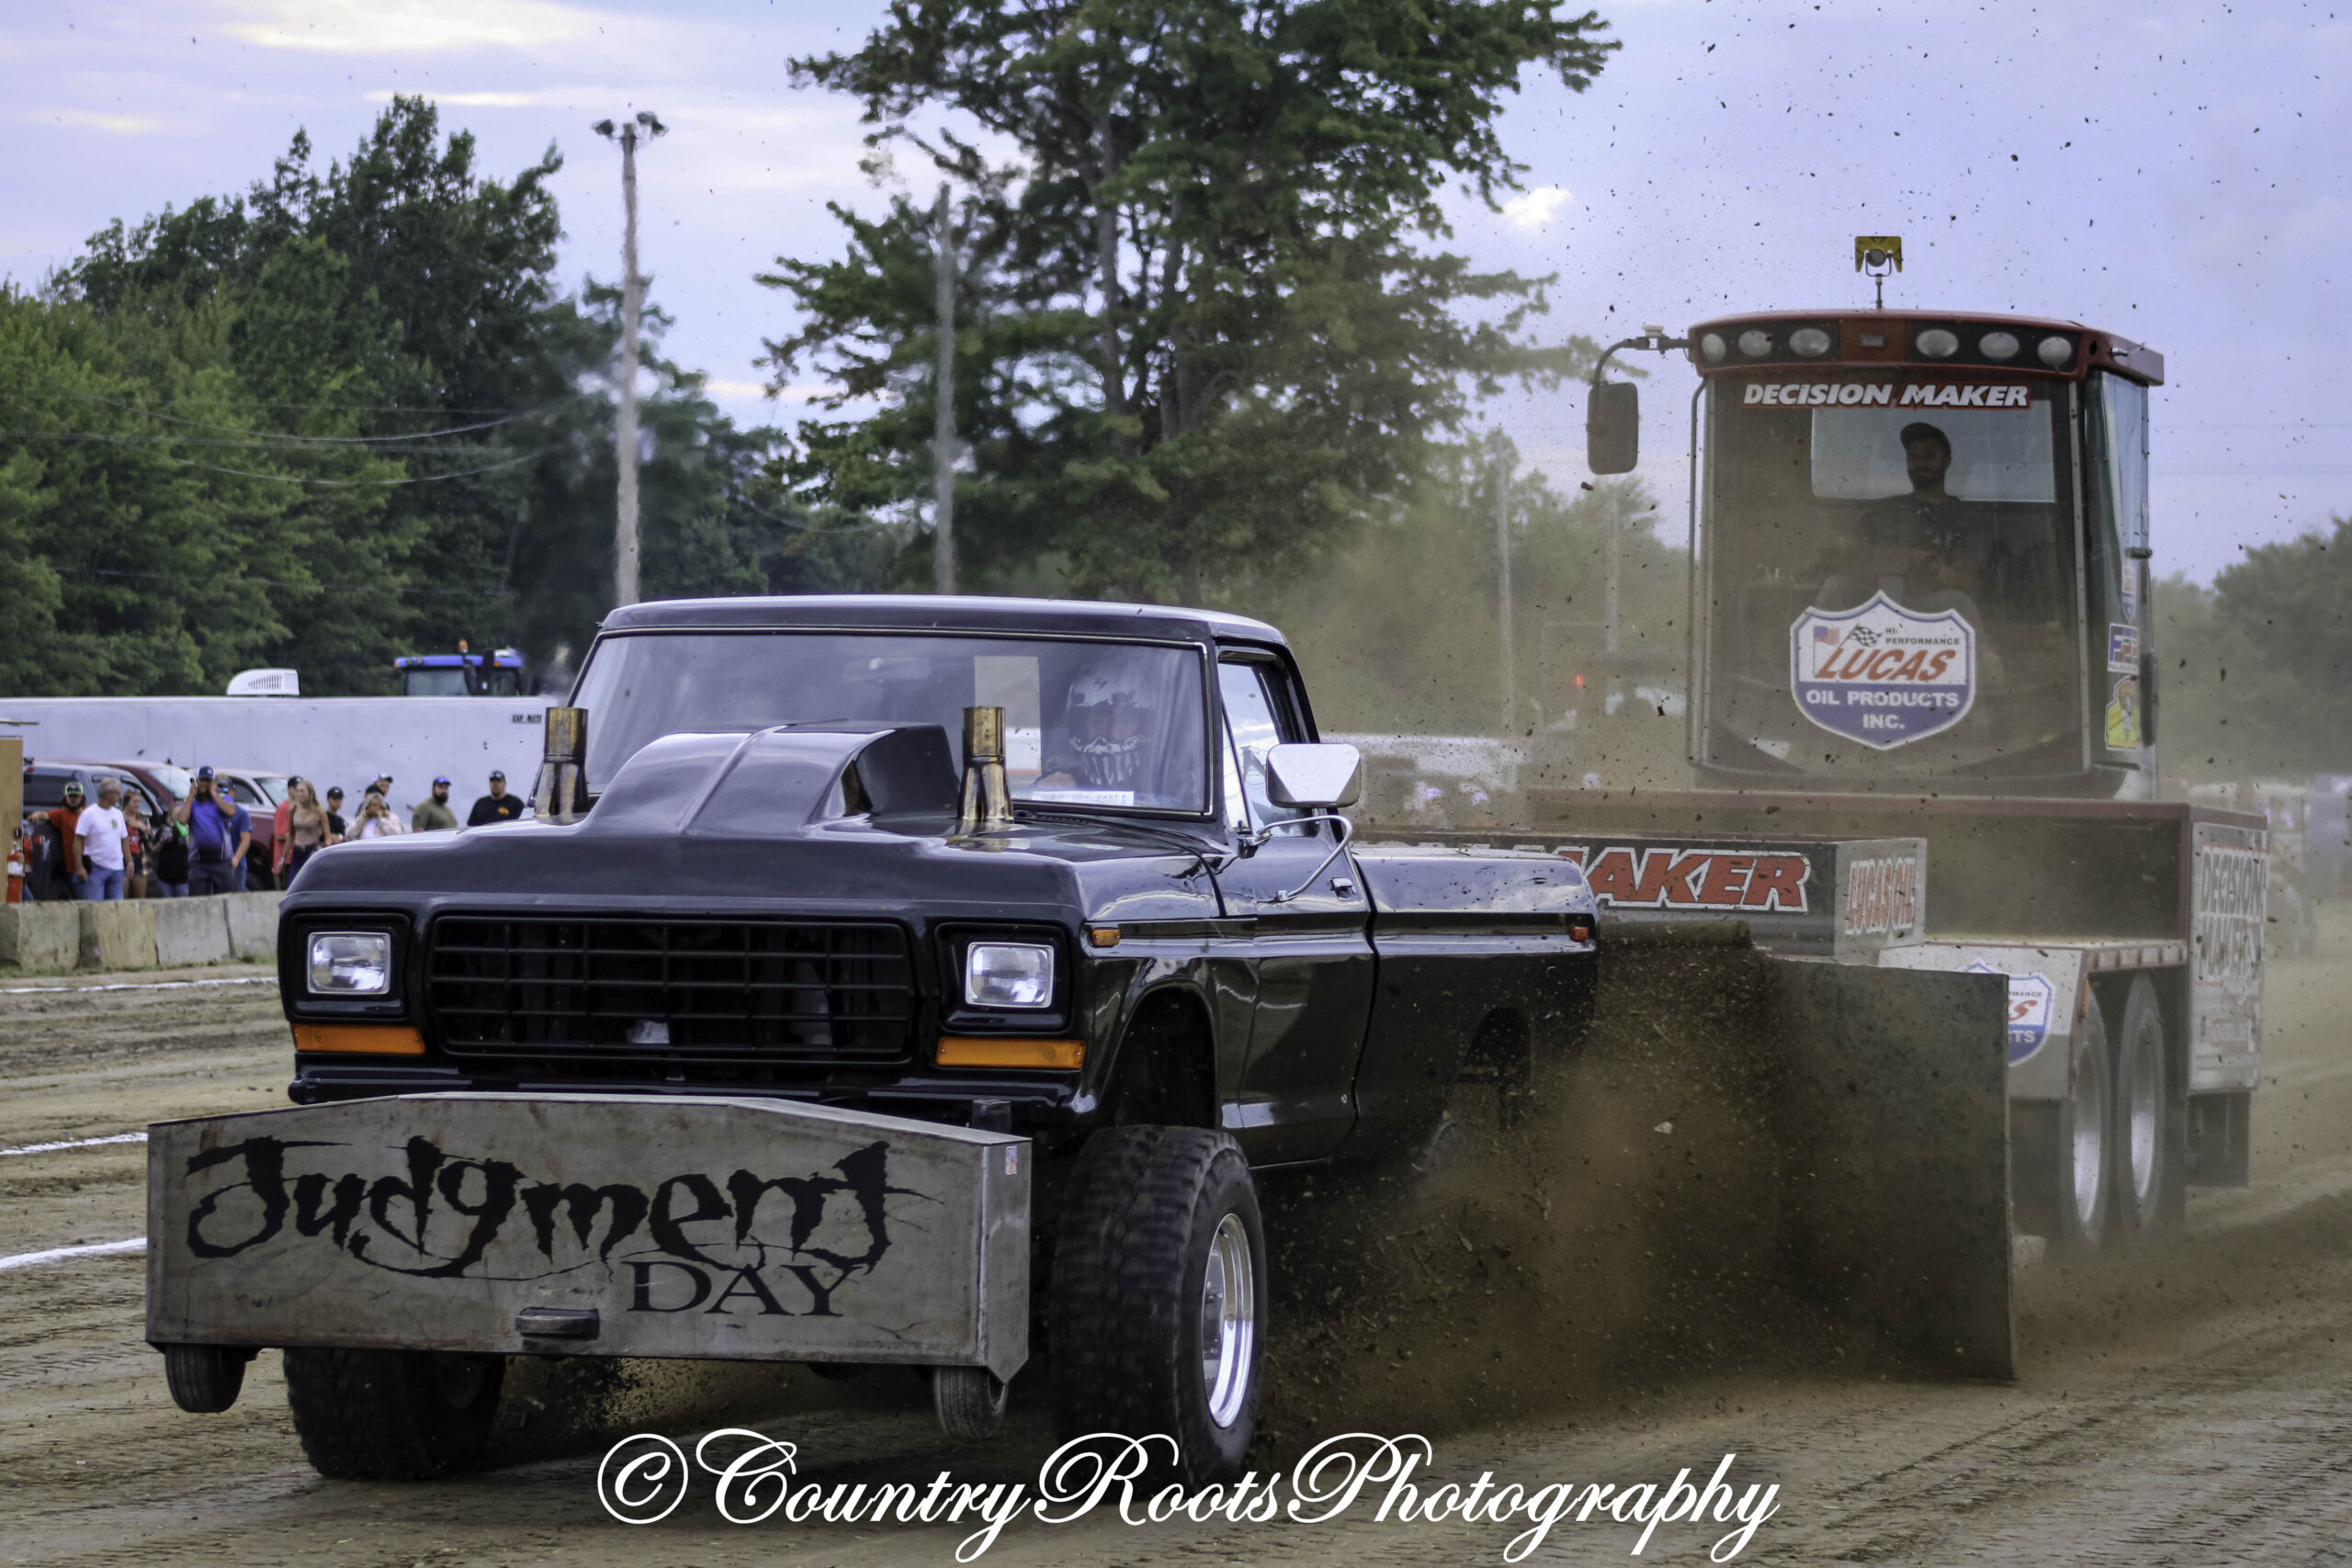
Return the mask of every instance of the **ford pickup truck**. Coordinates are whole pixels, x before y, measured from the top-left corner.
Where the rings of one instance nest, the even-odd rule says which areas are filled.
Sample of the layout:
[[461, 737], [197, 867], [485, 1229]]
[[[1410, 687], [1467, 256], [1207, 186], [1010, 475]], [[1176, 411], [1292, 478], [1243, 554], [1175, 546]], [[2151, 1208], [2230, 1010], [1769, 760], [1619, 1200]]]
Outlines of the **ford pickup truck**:
[[604, 623], [565, 707], [551, 710], [534, 820], [333, 848], [307, 864], [283, 903], [279, 978], [294, 1045], [291, 1109], [158, 1124], [150, 1136], [149, 1333], [184, 1409], [227, 1409], [259, 1348], [280, 1348], [297, 1434], [326, 1475], [413, 1479], [469, 1465], [484, 1451], [507, 1359], [518, 1355], [689, 1357], [922, 1369], [951, 1435], [989, 1434], [1032, 1348], [1064, 1429], [1165, 1434], [1193, 1481], [1238, 1474], [1260, 1408], [1270, 1274], [1256, 1177], [1272, 1167], [1408, 1159], [1438, 1132], [1458, 1083], [1508, 1097], [1590, 1016], [1595, 904], [1578, 865], [1548, 852], [1349, 841], [1362, 767], [1353, 747], [1323, 744], [1292, 651], [1272, 626], [1172, 607], [981, 598], [805, 597], [662, 602], [618, 609]]

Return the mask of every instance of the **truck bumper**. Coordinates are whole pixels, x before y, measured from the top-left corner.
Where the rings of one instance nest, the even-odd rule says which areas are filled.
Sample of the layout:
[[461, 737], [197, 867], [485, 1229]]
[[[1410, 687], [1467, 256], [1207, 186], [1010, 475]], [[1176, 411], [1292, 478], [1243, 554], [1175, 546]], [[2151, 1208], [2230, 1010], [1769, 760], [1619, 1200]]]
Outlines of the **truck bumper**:
[[616, 1095], [419, 1094], [154, 1124], [150, 1130], [147, 1339], [157, 1346], [318, 1347], [980, 1367], [1008, 1380], [1028, 1359], [1031, 1160], [1026, 1138], [777, 1100]]

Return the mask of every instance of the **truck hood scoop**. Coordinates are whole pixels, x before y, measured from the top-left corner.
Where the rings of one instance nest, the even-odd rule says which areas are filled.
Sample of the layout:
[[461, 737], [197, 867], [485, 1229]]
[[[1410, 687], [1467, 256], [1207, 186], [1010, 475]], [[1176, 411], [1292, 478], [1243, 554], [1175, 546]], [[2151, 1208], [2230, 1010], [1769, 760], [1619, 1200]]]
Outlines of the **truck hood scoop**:
[[665, 737], [644, 747], [623, 766], [602, 794], [582, 829], [587, 835], [647, 835], [761, 839], [794, 831], [813, 823], [865, 814], [954, 813], [958, 780], [944, 731], [937, 725], [869, 725], [774, 728], [754, 732], [690, 733]]

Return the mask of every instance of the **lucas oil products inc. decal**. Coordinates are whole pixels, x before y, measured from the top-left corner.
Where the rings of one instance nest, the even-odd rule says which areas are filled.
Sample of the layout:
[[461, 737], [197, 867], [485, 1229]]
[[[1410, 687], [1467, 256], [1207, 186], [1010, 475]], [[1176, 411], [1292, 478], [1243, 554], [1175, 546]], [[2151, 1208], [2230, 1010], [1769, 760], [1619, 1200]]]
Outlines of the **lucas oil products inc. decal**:
[[[2053, 987], [2047, 976], [2039, 973], [2020, 974], [2009, 973], [2007, 1036], [2007, 1061], [2012, 1067], [2030, 1058], [2041, 1046], [2049, 1032]], [[1967, 973], [1998, 974], [2004, 972], [1980, 962], [1968, 965]]]
[[1791, 636], [1791, 691], [1803, 714], [1825, 729], [1878, 750], [1889, 750], [1948, 729], [1968, 715], [1975, 691], [1975, 631], [1954, 608], [1926, 615], [1905, 608], [1881, 592], [1855, 609], [1837, 613], [1810, 608], [1792, 625]]

